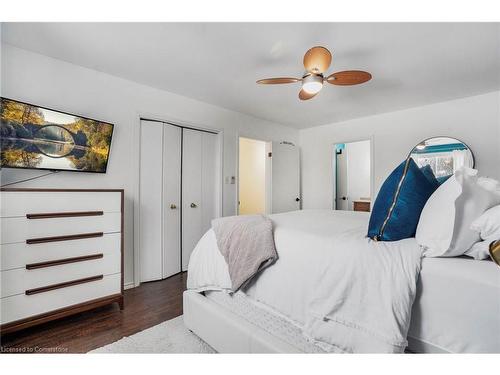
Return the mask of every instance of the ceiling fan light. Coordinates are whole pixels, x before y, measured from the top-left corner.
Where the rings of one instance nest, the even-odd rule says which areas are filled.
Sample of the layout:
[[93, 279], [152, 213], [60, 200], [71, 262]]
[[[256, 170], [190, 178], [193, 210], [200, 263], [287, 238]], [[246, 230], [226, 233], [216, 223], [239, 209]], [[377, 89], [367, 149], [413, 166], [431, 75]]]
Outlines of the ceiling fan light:
[[312, 74], [303, 78], [302, 89], [306, 92], [310, 94], [315, 94], [319, 92], [322, 88], [323, 86], [323, 77], [319, 75]]

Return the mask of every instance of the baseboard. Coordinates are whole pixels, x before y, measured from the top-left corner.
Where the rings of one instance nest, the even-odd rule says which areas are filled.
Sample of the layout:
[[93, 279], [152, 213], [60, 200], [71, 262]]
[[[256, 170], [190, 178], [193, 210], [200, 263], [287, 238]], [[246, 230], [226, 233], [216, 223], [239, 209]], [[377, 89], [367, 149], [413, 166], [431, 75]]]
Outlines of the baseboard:
[[135, 287], [135, 283], [133, 282], [127, 282], [129, 283], [125, 283], [124, 286], [124, 290], [130, 289]]

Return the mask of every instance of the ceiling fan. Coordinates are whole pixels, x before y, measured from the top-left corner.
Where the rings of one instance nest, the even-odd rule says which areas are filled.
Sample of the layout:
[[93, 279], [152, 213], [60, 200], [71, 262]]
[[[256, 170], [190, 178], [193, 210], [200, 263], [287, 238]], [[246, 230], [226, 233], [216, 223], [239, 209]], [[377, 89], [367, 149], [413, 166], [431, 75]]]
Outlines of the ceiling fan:
[[318, 94], [322, 88], [325, 81], [331, 84], [343, 86], [354, 85], [360, 84], [369, 81], [372, 77], [370, 73], [364, 71], [354, 70], [343, 71], [330, 74], [325, 79], [324, 73], [330, 66], [332, 58], [330, 51], [326, 48], [321, 46], [317, 46], [308, 50], [304, 56], [303, 63], [306, 71], [301, 79], [286, 77], [261, 79], [256, 82], [259, 84], [285, 84], [289, 83], [302, 82], [302, 87], [298, 97], [302, 100], [309, 100]]

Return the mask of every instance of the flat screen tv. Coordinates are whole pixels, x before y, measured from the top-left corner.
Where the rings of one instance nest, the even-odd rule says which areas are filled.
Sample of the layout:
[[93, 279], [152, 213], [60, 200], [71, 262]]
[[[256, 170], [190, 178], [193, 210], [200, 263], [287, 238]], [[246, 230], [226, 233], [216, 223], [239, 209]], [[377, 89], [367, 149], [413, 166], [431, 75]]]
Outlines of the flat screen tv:
[[113, 124], [62, 112], [6, 98], [0, 98], [0, 147], [1, 167], [66, 171], [75, 171], [101, 173], [106, 172], [113, 130]]

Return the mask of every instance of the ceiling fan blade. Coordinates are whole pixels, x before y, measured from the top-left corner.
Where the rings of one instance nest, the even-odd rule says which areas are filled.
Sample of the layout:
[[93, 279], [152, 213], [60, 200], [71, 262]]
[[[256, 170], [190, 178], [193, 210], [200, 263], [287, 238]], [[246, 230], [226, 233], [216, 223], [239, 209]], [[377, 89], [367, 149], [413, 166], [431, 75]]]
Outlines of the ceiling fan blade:
[[303, 63], [306, 70], [311, 73], [322, 73], [326, 71], [331, 64], [332, 56], [329, 50], [324, 47], [318, 46], [312, 48], [308, 50], [304, 56]]
[[308, 100], [312, 98], [318, 94], [316, 93], [312, 94], [307, 92], [306, 91], [302, 89], [299, 93], [299, 99], [304, 100]]
[[328, 83], [336, 85], [355, 85], [363, 83], [369, 81], [373, 76], [369, 73], [364, 71], [352, 70], [347, 71], [343, 71], [334, 73], [327, 77], [326, 80]]
[[301, 79], [288, 77], [282, 77], [278, 78], [270, 78], [258, 80], [256, 83], [259, 84], [284, 84], [293, 83], [301, 81]]

